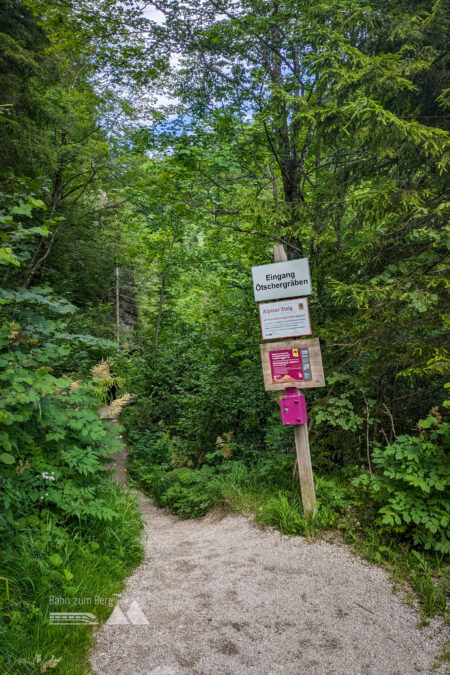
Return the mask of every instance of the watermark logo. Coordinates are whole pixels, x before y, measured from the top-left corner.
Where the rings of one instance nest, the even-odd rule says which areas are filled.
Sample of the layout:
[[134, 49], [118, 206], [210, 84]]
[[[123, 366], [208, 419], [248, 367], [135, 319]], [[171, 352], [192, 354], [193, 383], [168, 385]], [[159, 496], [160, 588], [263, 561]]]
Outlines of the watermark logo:
[[[117, 604], [105, 625], [107, 626], [126, 625], [149, 625], [149, 621], [136, 600], [132, 600], [128, 610], [124, 611]], [[49, 623], [52, 625], [97, 625], [98, 621], [95, 615], [91, 612], [73, 611], [61, 611], [55, 612], [51, 611], [49, 615]], [[112, 603], [106, 602], [107, 599], [95, 597], [94, 605], [108, 605], [111, 607]], [[57, 603], [52, 595], [50, 604], [67, 604], [64, 598], [59, 598]], [[71, 600], [73, 604], [89, 604], [87, 598], [83, 598], [83, 603], [81, 603], [81, 599], [72, 599]]]
[[149, 622], [136, 600], [133, 600], [126, 614], [120, 609], [119, 605], [116, 606], [106, 623], [105, 626], [124, 625], [149, 625]]
[[86, 612], [50, 612], [49, 619], [49, 623], [53, 625], [96, 625], [98, 622], [94, 614]]

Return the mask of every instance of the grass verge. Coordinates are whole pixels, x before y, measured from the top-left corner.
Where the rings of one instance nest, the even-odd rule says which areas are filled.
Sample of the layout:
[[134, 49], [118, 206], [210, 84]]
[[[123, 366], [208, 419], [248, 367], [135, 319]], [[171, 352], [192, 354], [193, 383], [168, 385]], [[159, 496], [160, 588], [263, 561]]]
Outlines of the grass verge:
[[34, 526], [17, 532], [5, 543], [0, 560], [0, 626], [0, 673], [51, 673], [69, 675], [78, 675], [88, 672], [88, 656], [94, 640], [91, 626], [49, 625], [49, 612], [76, 611], [93, 613], [100, 625], [108, 617], [123, 586], [124, 579], [141, 560], [143, 555], [140, 543], [141, 521], [135, 498], [117, 483], [107, 480], [104, 486], [104, 498], [117, 515], [111, 522], [95, 520], [57, 524], [48, 513], [43, 513]]

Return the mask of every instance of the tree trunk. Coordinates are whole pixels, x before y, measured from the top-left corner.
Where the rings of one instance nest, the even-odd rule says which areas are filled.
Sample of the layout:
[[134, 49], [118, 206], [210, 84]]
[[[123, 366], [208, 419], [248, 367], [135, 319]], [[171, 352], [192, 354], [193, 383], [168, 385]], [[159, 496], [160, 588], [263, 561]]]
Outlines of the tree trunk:
[[175, 237], [173, 237], [170, 246], [168, 256], [166, 262], [166, 266], [163, 273], [162, 278], [159, 301], [158, 313], [155, 334], [155, 350], [158, 346], [159, 338], [161, 326], [161, 322], [165, 291], [168, 273], [169, 271], [169, 264], [172, 254], [175, 241]]
[[121, 349], [120, 348], [120, 299], [119, 276], [119, 269], [118, 262], [116, 259], [116, 268], [115, 272], [116, 282], [116, 291], [115, 295], [116, 313], [116, 336], [117, 350]]

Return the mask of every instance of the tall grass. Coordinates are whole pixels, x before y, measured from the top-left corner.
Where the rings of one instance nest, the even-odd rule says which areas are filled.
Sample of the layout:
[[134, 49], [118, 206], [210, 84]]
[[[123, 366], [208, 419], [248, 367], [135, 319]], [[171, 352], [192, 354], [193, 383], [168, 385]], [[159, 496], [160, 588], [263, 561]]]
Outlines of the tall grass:
[[[105, 497], [118, 516], [110, 522], [100, 521], [68, 522], [64, 524], [56, 524], [50, 514], [46, 514], [31, 527], [15, 533], [5, 544], [0, 557], [0, 576], [8, 580], [8, 594], [6, 583], [0, 580], [0, 673], [16, 674], [48, 672], [67, 675], [79, 675], [86, 672], [89, 651], [93, 643], [92, 628], [88, 626], [50, 625], [49, 616], [50, 611], [80, 611], [93, 613], [100, 624], [111, 612], [117, 596], [123, 586], [123, 580], [142, 559], [140, 540], [141, 522], [135, 498], [116, 483], [109, 481], [104, 486]], [[66, 599], [62, 605], [54, 604], [62, 598]]]

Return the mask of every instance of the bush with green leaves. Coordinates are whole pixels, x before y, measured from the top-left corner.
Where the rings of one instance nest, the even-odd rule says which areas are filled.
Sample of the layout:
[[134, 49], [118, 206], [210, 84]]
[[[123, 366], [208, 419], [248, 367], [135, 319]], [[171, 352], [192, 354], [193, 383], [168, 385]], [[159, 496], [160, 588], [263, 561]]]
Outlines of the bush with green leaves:
[[204, 466], [201, 470], [194, 470], [187, 468], [181, 468], [165, 473], [161, 471], [145, 476], [143, 482], [151, 492], [158, 504], [169, 509], [173, 513], [183, 518], [196, 518], [205, 515], [218, 500], [218, 496], [210, 482], [215, 472], [213, 467]]
[[[66, 298], [58, 296], [48, 287], [23, 287], [14, 271], [29, 259], [34, 236], [49, 234], [33, 225], [33, 212], [44, 205], [30, 196], [20, 195], [5, 201], [0, 196], [0, 226], [5, 245], [0, 249], [0, 263], [6, 270], [0, 296], [0, 500], [0, 671], [11, 673], [40, 673], [46, 664], [56, 673], [75, 674], [87, 670], [87, 652], [92, 644], [91, 627], [54, 627], [49, 624], [50, 596], [108, 597], [113, 604], [124, 577], [142, 557], [139, 539], [141, 522], [134, 499], [111, 481], [106, 465], [108, 455], [121, 447], [111, 428], [99, 418], [96, 410], [100, 402], [97, 381], [83, 377], [79, 359], [91, 365], [97, 361], [99, 350], [108, 353], [112, 343], [86, 335], [68, 333], [67, 319], [77, 310]], [[101, 621], [112, 610], [112, 603], [96, 612]]]
[[[2, 309], [0, 328], [0, 471], [2, 512], [0, 518], [0, 532], [7, 532], [12, 528], [33, 522], [40, 510], [49, 508], [63, 519], [73, 515], [78, 518], [93, 517], [111, 520], [115, 512], [104, 503], [100, 495], [106, 455], [121, 447], [94, 410], [99, 404], [92, 381], [84, 383], [66, 374], [77, 369], [77, 348], [109, 348], [111, 343], [85, 335], [68, 334], [65, 319], [77, 310], [66, 298], [56, 298], [51, 289], [39, 287], [26, 288], [16, 285], [0, 289], [0, 305]], [[0, 262], [8, 268], [20, 266], [29, 256], [30, 241], [37, 235], [33, 225], [33, 211], [43, 205], [31, 196], [16, 198], [17, 206], [7, 201], [3, 204], [2, 221], [8, 246], [3, 249], [7, 252]], [[24, 221], [31, 221], [31, 225], [23, 226]]]
[[445, 554], [450, 552], [449, 524], [450, 520], [450, 501], [448, 497], [448, 489], [450, 482], [450, 459], [444, 448], [449, 446], [450, 434], [450, 425], [442, 420], [437, 412], [419, 422], [419, 434], [415, 436], [403, 434], [397, 437], [394, 442], [386, 447], [377, 446], [373, 453], [372, 459], [376, 471], [372, 476], [366, 472], [352, 481], [355, 486], [363, 489], [377, 510], [376, 522], [382, 530], [411, 539], [415, 546]]
[[[64, 300], [55, 299], [48, 290], [34, 289], [8, 298], [5, 315], [11, 314], [0, 328], [0, 443], [2, 450], [0, 457], [0, 477], [2, 481], [2, 514], [0, 518], [0, 530], [8, 530], [17, 520], [45, 507], [55, 508], [64, 516], [92, 516], [110, 519], [113, 514], [110, 508], [103, 507], [101, 498], [97, 495], [107, 454], [121, 446], [97, 415], [95, 407], [99, 404], [91, 382], [82, 383], [60, 373], [69, 365], [75, 339], [69, 347], [67, 336], [62, 333], [58, 321], [49, 317], [71, 310], [71, 305]], [[47, 310], [45, 314], [36, 312], [43, 304]], [[1, 296], [5, 307], [5, 292]]]

